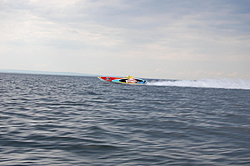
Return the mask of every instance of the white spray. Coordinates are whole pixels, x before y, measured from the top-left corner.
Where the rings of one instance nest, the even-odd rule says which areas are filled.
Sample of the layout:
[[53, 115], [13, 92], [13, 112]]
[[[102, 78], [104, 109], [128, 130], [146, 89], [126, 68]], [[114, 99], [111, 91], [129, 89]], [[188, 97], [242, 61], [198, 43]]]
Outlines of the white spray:
[[193, 87], [212, 88], [216, 88], [235, 89], [250, 89], [250, 80], [240, 80], [220, 79], [203, 79], [199, 80], [179, 80], [173, 81], [175, 80], [158, 81], [154, 81], [148, 82], [147, 86], [148, 85], [161, 86], [169, 86], [188, 87]]

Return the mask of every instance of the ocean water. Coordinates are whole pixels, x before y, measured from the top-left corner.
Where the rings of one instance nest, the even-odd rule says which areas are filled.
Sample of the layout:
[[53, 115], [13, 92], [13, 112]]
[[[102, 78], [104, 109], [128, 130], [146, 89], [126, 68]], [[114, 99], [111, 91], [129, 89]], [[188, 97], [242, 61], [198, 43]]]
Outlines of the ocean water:
[[16, 165], [20, 166], [31, 165], [48, 165], [52, 166], [57, 165], [63, 166], [74, 165], [92, 165], [96, 166], [109, 165], [117, 165], [121, 166], [136, 165], [209, 165], [213, 166], [250, 165], [250, 84], [248, 80], [229, 80], [221, 79], [217, 80], [177, 81], [164, 81], [150, 80], [148, 85], [138, 86], [114, 84], [106, 84], [93, 77], [84, 77], [36, 75], [6, 74], [2, 73], [0, 77], [0, 165]]

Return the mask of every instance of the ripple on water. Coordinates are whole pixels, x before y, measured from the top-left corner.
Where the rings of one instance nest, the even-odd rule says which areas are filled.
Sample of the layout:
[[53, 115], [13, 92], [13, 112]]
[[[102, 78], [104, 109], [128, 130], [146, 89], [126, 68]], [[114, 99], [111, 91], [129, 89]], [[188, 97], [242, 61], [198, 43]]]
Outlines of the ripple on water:
[[249, 100], [250, 96], [249, 91], [245, 90], [214, 89], [194, 88], [189, 87], [127, 86], [112, 84], [104, 84], [95, 78], [81, 77], [0, 74], [0, 145], [0, 165], [249, 165], [249, 132], [250, 122], [249, 112], [250, 104]]

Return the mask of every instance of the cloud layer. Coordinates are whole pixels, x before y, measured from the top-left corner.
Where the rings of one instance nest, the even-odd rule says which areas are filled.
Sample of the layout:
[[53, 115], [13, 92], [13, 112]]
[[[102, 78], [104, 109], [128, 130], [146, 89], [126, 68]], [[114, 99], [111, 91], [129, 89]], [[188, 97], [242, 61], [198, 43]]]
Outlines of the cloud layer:
[[129, 74], [143, 77], [188, 79], [225, 77], [234, 78], [250, 78], [250, 11], [250, 2], [246, 0], [237, 1], [233, 0], [219, 0], [203, 1], [195, 0], [189, 1], [179, 0], [175, 1], [161, 0], [157, 1], [147, 0], [130, 1], [126, 0], [109, 0], [105, 1], [95, 0], [23, 0], [15, 1], [0, 1], [0, 44], [0, 66], [4, 69], [13, 69], [36, 70], [91, 73], [109, 75], [125, 75]]

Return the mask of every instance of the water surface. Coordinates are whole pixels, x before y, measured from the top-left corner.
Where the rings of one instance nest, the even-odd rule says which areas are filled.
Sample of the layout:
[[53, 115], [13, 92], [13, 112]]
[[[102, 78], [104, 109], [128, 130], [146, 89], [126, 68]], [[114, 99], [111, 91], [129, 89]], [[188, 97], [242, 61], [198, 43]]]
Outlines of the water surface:
[[159, 82], [152, 81], [146, 86], [137, 86], [114, 84], [106, 84], [93, 77], [84, 77], [37, 75], [5, 74], [1, 73], [0, 79], [0, 165], [106, 165], [216, 165], [250, 165], [250, 91], [240, 83], [234, 82], [238, 88], [230, 87], [223, 85], [224, 89], [219, 86], [211, 88], [184, 86], [176, 85], [167, 85], [161, 82], [159, 87]]

